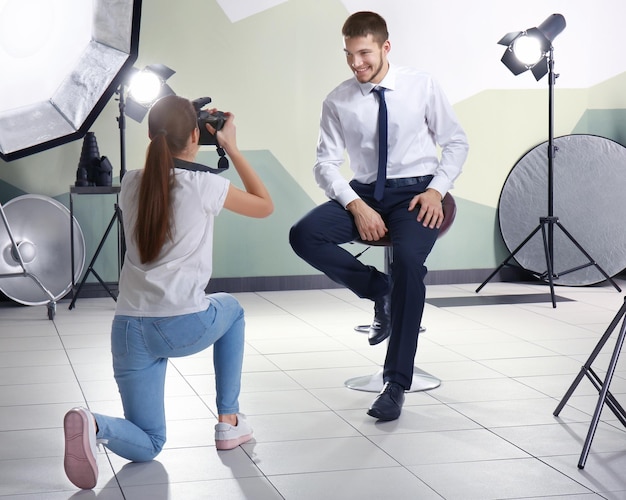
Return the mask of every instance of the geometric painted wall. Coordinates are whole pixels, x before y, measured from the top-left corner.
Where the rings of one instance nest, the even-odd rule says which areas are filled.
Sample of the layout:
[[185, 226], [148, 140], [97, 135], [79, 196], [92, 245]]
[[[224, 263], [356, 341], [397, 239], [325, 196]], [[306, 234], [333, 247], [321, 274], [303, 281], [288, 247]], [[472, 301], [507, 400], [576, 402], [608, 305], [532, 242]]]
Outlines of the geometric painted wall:
[[[626, 12], [624, 0], [529, 0], [513, 3], [496, 0], [435, 2], [428, 0], [191, 0], [175, 3], [165, 0], [144, 1], [137, 67], [160, 62], [177, 71], [167, 82], [178, 94], [191, 98], [210, 95], [216, 107], [235, 113], [239, 146], [267, 183], [277, 208], [270, 218], [260, 221], [223, 213], [216, 226], [214, 272], [216, 277], [279, 276], [317, 273], [293, 255], [286, 238], [290, 224], [325, 198], [312, 176], [321, 102], [329, 91], [350, 76], [342, 49], [341, 26], [348, 15], [356, 10], [377, 10], [388, 20], [392, 50], [389, 57], [393, 64], [413, 66], [432, 73], [447, 93], [469, 138], [470, 155], [453, 191], [458, 208], [455, 224], [437, 244], [427, 263], [430, 270], [492, 269], [506, 254], [497, 225], [497, 205], [502, 186], [511, 168], [526, 152], [547, 139], [547, 77], [537, 83], [529, 72], [514, 77], [499, 60], [504, 48], [496, 43], [507, 32], [536, 26], [552, 13], [563, 13], [568, 27], [554, 40], [557, 78], [555, 89], [555, 136], [577, 133], [599, 135], [626, 145], [626, 59], [618, 42]], [[4, 201], [23, 192], [47, 195], [67, 203], [69, 185], [74, 182], [82, 141], [78, 141], [9, 163], [0, 161], [0, 199]], [[110, 159], [118, 175], [120, 156], [117, 101], [109, 102], [93, 126], [101, 153]], [[94, 201], [81, 205], [81, 225], [89, 248], [94, 248], [109, 221], [108, 209]], [[146, 123], [126, 122], [126, 162], [128, 170], [142, 167], [147, 143]], [[207, 162], [213, 161], [214, 151], [207, 147], [202, 154]], [[367, 259], [381, 260], [375, 251]]]

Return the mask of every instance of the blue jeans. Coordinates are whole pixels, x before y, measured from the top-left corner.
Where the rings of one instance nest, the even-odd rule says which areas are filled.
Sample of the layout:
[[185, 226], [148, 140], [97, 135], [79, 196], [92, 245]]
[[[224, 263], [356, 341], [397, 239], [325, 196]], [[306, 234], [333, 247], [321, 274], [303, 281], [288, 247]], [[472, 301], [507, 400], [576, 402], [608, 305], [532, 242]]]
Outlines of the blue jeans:
[[210, 305], [207, 310], [196, 313], [169, 317], [136, 317], [116, 315], [113, 321], [111, 338], [114, 374], [122, 400], [125, 418], [116, 418], [99, 414], [94, 414], [98, 427], [97, 439], [103, 440], [108, 448], [121, 457], [139, 462], [152, 460], [161, 451], [166, 440], [166, 427], [164, 407], [164, 385], [168, 358], [186, 356], [199, 352], [213, 345], [213, 359], [216, 382], [216, 401], [218, 414], [233, 414], [239, 411], [238, 401], [239, 397], [244, 345], [244, 312], [238, 301], [226, 293], [210, 294]]

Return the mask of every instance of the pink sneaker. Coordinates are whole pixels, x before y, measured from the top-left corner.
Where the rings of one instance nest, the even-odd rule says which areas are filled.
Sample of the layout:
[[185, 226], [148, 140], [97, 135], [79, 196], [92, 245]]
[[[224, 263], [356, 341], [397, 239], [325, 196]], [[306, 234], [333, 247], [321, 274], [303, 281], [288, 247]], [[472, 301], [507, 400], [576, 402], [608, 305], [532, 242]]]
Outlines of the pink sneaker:
[[236, 426], [233, 426], [227, 423], [221, 422], [215, 425], [215, 439], [217, 450], [228, 450], [233, 449], [242, 444], [248, 441], [252, 438], [253, 432], [249, 424], [247, 423], [245, 415], [238, 413], [237, 418], [238, 421]]
[[84, 408], [73, 408], [64, 416], [65, 449], [64, 466], [68, 479], [76, 486], [82, 489], [91, 489], [95, 487], [98, 479], [97, 450], [95, 423], [94, 418], [90, 411]]

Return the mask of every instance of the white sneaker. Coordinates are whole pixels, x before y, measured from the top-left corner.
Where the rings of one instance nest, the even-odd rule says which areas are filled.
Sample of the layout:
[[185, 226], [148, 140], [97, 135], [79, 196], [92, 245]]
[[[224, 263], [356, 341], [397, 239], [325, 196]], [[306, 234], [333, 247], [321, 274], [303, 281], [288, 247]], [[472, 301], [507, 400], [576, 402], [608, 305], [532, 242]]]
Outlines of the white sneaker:
[[245, 415], [238, 413], [237, 416], [237, 425], [233, 426], [227, 423], [221, 422], [215, 425], [215, 439], [217, 450], [228, 450], [233, 449], [242, 444], [248, 441], [252, 438], [253, 432], [249, 424], [247, 423]]
[[97, 452], [97, 446], [95, 424], [94, 418], [90, 411], [84, 408], [72, 408], [64, 417], [65, 450], [64, 461], [64, 466], [68, 479], [76, 486], [82, 489], [91, 489], [95, 487], [98, 479]]

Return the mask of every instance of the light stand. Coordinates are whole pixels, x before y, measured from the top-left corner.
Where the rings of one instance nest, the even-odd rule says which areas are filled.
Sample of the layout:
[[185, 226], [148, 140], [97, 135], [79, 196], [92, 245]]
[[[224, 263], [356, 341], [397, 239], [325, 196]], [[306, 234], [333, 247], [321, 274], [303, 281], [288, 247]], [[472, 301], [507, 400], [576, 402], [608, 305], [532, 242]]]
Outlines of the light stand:
[[[615, 288], [620, 293], [621, 289], [559, 221], [558, 217], [554, 215], [554, 174], [553, 170], [555, 153], [558, 149], [554, 144], [554, 87], [557, 76], [554, 72], [554, 62], [552, 40], [565, 28], [565, 20], [558, 14], [554, 14], [537, 28], [533, 28], [525, 32], [509, 33], [498, 43], [509, 46], [501, 61], [515, 74], [519, 74], [527, 69], [531, 69], [537, 81], [547, 73], [548, 75], [548, 198], [548, 215], [539, 218], [539, 223], [531, 232], [485, 280], [476, 290], [476, 294], [532, 239], [535, 234], [541, 230], [547, 271], [539, 276], [540, 279], [548, 279], [553, 308], [557, 308], [554, 290], [554, 280], [564, 275], [593, 265]], [[559, 228], [565, 235], [587, 259], [587, 263], [575, 267], [558, 273], [554, 272], [554, 234], [555, 226]], [[540, 60], [529, 65], [514, 60], [513, 44], [527, 35], [539, 36], [542, 46], [542, 56]], [[538, 63], [546, 61], [545, 67]]]
[[[125, 109], [126, 105], [125, 96], [125, 84], [121, 82], [118, 92], [119, 96], [118, 105], [119, 112], [118, 121], [120, 141], [120, 188], [124, 176], [126, 172], [126, 136], [125, 138], [126, 124]], [[122, 219], [122, 213], [117, 202], [114, 207], [114, 218], [117, 219], [118, 247], [118, 254], [119, 270], [121, 271], [126, 251], [125, 240]]]
[[[129, 116], [140, 123], [147, 112], [157, 100], [164, 96], [174, 94], [173, 90], [164, 82], [176, 72], [163, 64], [153, 64], [145, 67], [140, 73], [143, 74], [149, 74], [155, 77], [157, 82], [156, 92], [148, 97], [146, 102], [141, 103], [137, 103], [133, 96], [133, 81], [130, 79], [138, 74], [136, 69], [132, 68], [129, 74], [129, 102], [133, 107]], [[127, 108], [125, 93], [127, 89], [124, 80], [120, 85], [118, 92], [119, 96], [119, 111], [118, 122], [120, 133], [120, 186], [126, 171], [126, 142], [125, 137]], [[118, 244], [120, 269], [123, 263], [126, 250], [121, 211], [116, 203], [114, 216], [118, 219]]]
[[121, 83], [117, 91], [118, 95], [118, 103], [119, 115], [117, 118], [119, 128], [120, 150], [120, 184], [126, 172], [126, 147], [125, 132], [126, 126], [125, 109], [126, 105], [125, 96], [125, 84]]
[[[173, 90], [164, 82], [176, 72], [162, 64], [147, 65], [142, 71], [133, 67], [128, 70], [117, 89], [119, 114], [117, 118], [119, 130], [120, 150], [120, 186], [110, 186], [106, 188], [88, 188], [82, 193], [99, 194], [114, 194], [119, 198], [122, 180], [127, 171], [126, 164], [126, 120], [127, 116], [140, 123], [156, 101], [164, 96], [174, 94]], [[108, 238], [114, 226], [117, 226], [118, 256], [118, 277], [122, 267], [126, 250], [122, 219], [122, 213], [117, 200], [114, 206], [114, 212], [79, 286], [68, 309], [73, 308], [82, 288], [90, 273], [94, 276], [116, 302], [117, 296], [107, 285], [94, 269], [94, 265]], [[80, 188], [74, 187], [71, 192], [81, 194]], [[135, 98], [134, 93], [141, 95], [141, 98]], [[72, 199], [70, 194], [70, 205], [72, 205]], [[147, 83], [148, 89], [143, 85]]]

